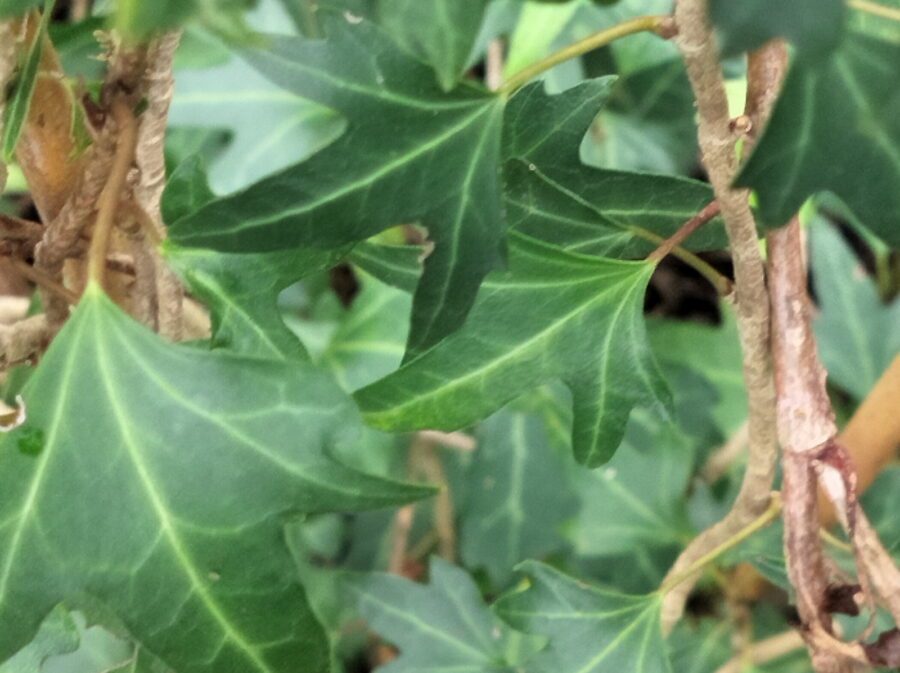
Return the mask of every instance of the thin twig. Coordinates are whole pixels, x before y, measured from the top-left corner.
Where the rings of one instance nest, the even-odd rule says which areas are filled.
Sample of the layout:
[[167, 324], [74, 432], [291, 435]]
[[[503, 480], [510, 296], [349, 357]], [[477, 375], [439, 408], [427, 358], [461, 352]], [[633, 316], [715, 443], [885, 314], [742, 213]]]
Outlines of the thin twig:
[[804, 647], [804, 640], [797, 631], [790, 630], [751, 644], [747, 651], [737, 655], [718, 669], [715, 673], [741, 673], [747, 664], [759, 666], [766, 664], [785, 656], [798, 649]]
[[743, 453], [748, 443], [749, 437], [749, 425], [745, 421], [726, 443], [717, 450], [713, 452], [699, 473], [707, 483], [712, 484], [719, 480]]
[[[767, 508], [777, 460], [777, 442], [775, 428], [775, 399], [769, 350], [769, 311], [763, 264], [760, 253], [754, 218], [749, 206], [748, 191], [731, 189], [736, 172], [735, 139], [730, 129], [730, 118], [724, 81], [705, 0], [678, 0], [675, 15], [679, 35], [676, 41], [682, 54], [697, 103], [698, 119], [698, 138], [703, 158], [728, 234], [735, 272], [736, 313], [743, 354], [743, 371], [748, 395], [749, 457], [743, 483], [731, 511], [719, 522], [699, 535], [682, 553], [667, 576], [676, 576], [762, 514]], [[687, 581], [665, 597], [662, 610], [663, 629], [668, 632], [680, 618], [694, 581]]]
[[680, 228], [647, 257], [647, 261], [657, 263], [672, 253], [674, 249], [682, 244], [688, 237], [694, 233], [701, 227], [716, 217], [720, 212], [720, 208], [718, 202], [713, 200], [696, 214], [679, 227]]
[[681, 584], [688, 581], [699, 573], [714, 560], [775, 521], [781, 513], [782, 509], [781, 498], [779, 492], [772, 492], [768, 508], [760, 515], [729, 537], [697, 559], [689, 566], [677, 573], [669, 575], [661, 585], [659, 591], [664, 594], [668, 594]]
[[41, 270], [36, 268], [22, 260], [15, 258], [11, 258], [11, 263], [18, 273], [28, 280], [34, 283], [39, 287], [52, 293], [70, 305], [75, 305], [78, 300], [78, 295], [61, 284]]
[[134, 161], [137, 133], [137, 123], [131, 110], [125, 102], [117, 99], [112, 102], [111, 110], [118, 134], [116, 148], [110, 175], [98, 201], [97, 215], [92, 235], [92, 240], [88, 255], [88, 277], [102, 287], [106, 270], [106, 259], [116, 215], [128, 174]]
[[513, 74], [499, 89], [502, 93], [510, 94], [537, 76], [566, 61], [604, 46], [622, 37], [643, 32], [653, 32], [665, 38], [673, 37], [674, 32], [671, 17], [660, 15], [652, 15], [633, 18], [597, 32], [554, 53]]
[[502, 39], [498, 38], [490, 41], [487, 48], [487, 52], [485, 64], [485, 83], [489, 90], [494, 91], [498, 90], [503, 84], [504, 52], [504, 43]]

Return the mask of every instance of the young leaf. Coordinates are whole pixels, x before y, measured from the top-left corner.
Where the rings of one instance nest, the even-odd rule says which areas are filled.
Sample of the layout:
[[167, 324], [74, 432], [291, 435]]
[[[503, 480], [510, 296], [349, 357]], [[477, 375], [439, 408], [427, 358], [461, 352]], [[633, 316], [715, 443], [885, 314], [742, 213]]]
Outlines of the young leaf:
[[756, 189], [763, 224], [769, 227], [780, 226], [789, 220], [811, 194], [829, 190], [841, 198], [866, 227], [892, 245], [900, 245], [900, 228], [896, 224], [895, 214], [900, 208], [900, 46], [854, 34], [847, 36], [841, 48], [822, 64], [814, 65], [798, 60], [792, 66], [766, 131], [738, 178], [738, 185]]
[[377, 15], [380, 22], [400, 44], [432, 65], [435, 69], [441, 87], [447, 92], [454, 88], [467, 64], [484, 17], [489, 0], [378, 0]]
[[532, 582], [527, 590], [501, 598], [496, 607], [497, 613], [514, 627], [535, 635], [549, 637], [549, 645], [528, 662], [528, 673], [605, 673], [609, 671], [627, 671], [631, 673], [670, 673], [670, 669], [660, 623], [660, 600], [658, 596], [632, 596], [586, 584], [543, 564], [530, 561], [520, 566]]
[[292, 564], [281, 533], [284, 518], [297, 513], [381, 507], [425, 495], [426, 490], [365, 475], [336, 462], [328, 452], [354, 425], [354, 406], [329, 379], [306, 366], [212, 353], [168, 344], [125, 316], [94, 284], [90, 287], [23, 392], [29, 421], [0, 442], [0, 612], [0, 661], [30, 640], [43, 617], [62, 599], [85, 594], [104, 603], [151, 652], [187, 671], [237, 670], [270, 673], [320, 672], [330, 657], [323, 634], [292, 574]]
[[551, 444], [540, 416], [505, 409], [482, 424], [477, 434], [478, 449], [462, 478], [467, 486], [460, 518], [460, 551], [467, 568], [484, 568], [495, 585], [502, 588], [509, 582], [514, 568], [519, 562], [551, 553], [566, 545], [560, 534], [563, 523], [576, 515], [577, 503], [565, 460], [572, 461]]
[[617, 261], [567, 253], [519, 234], [511, 235], [509, 271], [494, 273], [483, 285], [471, 314], [461, 329], [390, 376], [355, 394], [368, 423], [384, 430], [405, 431], [429, 428], [455, 430], [483, 419], [523, 393], [553, 379], [562, 379], [573, 392], [573, 447], [577, 460], [592, 467], [609, 460], [622, 438], [630, 411], [635, 405], [668, 402], [668, 392], [646, 345], [642, 312], [643, 295], [653, 267], [646, 263]]
[[438, 673], [451, 670], [468, 673], [515, 673], [522, 659], [540, 647], [541, 639], [526, 637], [513, 631], [494, 616], [484, 604], [472, 579], [462, 570], [438, 558], [433, 558], [430, 565], [430, 585], [423, 586], [393, 575], [375, 574], [347, 580], [347, 590], [357, 601], [363, 614], [377, 633], [400, 649], [402, 655], [386, 669], [394, 673]]
[[900, 350], [900, 302], [896, 301], [890, 307], [882, 302], [872, 279], [860, 271], [860, 262], [835, 228], [822, 218], [818, 218], [811, 232], [811, 263], [818, 304], [821, 310], [815, 324], [815, 329], [820, 353], [829, 375], [829, 381], [836, 384], [860, 401], [865, 397]]

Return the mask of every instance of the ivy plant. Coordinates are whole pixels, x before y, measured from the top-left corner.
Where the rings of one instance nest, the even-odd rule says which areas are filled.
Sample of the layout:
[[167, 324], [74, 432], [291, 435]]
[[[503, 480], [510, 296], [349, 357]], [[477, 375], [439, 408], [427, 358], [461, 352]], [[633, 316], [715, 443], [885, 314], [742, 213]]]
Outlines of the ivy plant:
[[0, 384], [0, 673], [352, 673], [545, 673], [896, 670], [900, 665], [900, 533], [889, 504], [897, 498], [900, 388], [900, 9], [895, 0], [744, 1], [720, 0], [273, 0], [0, 0]]

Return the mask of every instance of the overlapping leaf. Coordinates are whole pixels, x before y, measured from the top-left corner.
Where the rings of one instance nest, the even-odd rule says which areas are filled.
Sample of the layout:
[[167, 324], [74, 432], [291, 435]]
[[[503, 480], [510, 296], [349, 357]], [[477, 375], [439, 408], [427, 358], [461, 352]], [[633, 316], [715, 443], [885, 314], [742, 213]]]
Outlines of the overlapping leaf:
[[637, 404], [655, 405], [668, 398], [667, 389], [646, 346], [642, 312], [644, 291], [653, 268], [652, 264], [618, 261], [568, 253], [518, 234], [511, 237], [509, 271], [495, 273], [483, 285], [469, 319], [461, 329], [390, 376], [357, 392], [356, 398], [370, 424], [385, 430], [402, 431], [429, 428], [454, 430], [486, 417], [523, 393], [553, 379], [562, 379], [573, 393], [573, 448], [578, 461], [593, 466], [608, 461], [622, 438], [631, 408]]
[[[602, 78], [587, 82], [555, 96], [548, 96], [538, 84], [527, 87], [509, 102], [504, 137], [504, 147], [507, 155], [505, 204], [510, 227], [569, 250], [615, 257], [633, 257], [648, 253], [665, 237], [669, 235], [712, 200], [711, 188], [699, 182], [676, 177], [590, 168], [580, 162], [580, 149], [585, 130], [595, 117], [601, 101], [609, 94], [613, 78]], [[694, 249], [719, 249], [727, 244], [720, 221], [715, 221], [689, 239], [688, 246]], [[603, 99], [597, 100], [602, 89]]]
[[529, 637], [515, 632], [496, 618], [484, 604], [472, 579], [464, 571], [434, 557], [430, 566], [430, 584], [423, 586], [395, 576], [374, 574], [347, 581], [348, 592], [354, 596], [372, 628], [387, 641], [397, 646], [401, 653], [399, 658], [381, 670], [385, 673], [437, 673], [445, 671], [464, 673], [515, 673], [522, 670], [518, 665], [543, 644], [542, 639]]
[[689, 480], [693, 472], [693, 451], [684, 434], [672, 425], [659, 423], [641, 413], [634, 413], [625, 442], [610, 462], [602, 468], [581, 476], [582, 508], [578, 518], [576, 549], [583, 556], [606, 557], [633, 552], [637, 547], [671, 549], [691, 538], [692, 530], [688, 524], [684, 504]]
[[852, 33], [844, 39], [842, 46], [825, 61], [813, 64], [798, 60], [792, 66], [766, 131], [738, 178], [738, 184], [755, 189], [758, 195], [761, 220], [767, 226], [780, 226], [789, 220], [811, 194], [829, 190], [840, 197], [867, 228], [891, 245], [900, 245], [900, 229], [895, 215], [900, 208], [900, 45]]
[[503, 231], [500, 214], [499, 154], [502, 100], [468, 85], [448, 95], [439, 88], [430, 69], [402, 51], [373, 25], [350, 15], [327, 22], [328, 40], [275, 39], [267, 51], [253, 54], [252, 63], [276, 83], [340, 112], [347, 118], [347, 132], [336, 142], [307, 161], [264, 180], [247, 191], [211, 203], [172, 227], [173, 239], [180, 243], [211, 246], [224, 251], [252, 252], [307, 245], [326, 248], [364, 239], [388, 226], [405, 221], [422, 220], [436, 244], [417, 294], [412, 350], [433, 343], [461, 322], [484, 275], [500, 262]]
[[710, 15], [718, 30], [723, 52], [728, 56], [754, 49], [771, 39], [778, 37], [787, 38], [795, 44], [802, 57], [813, 60], [825, 57], [838, 45], [843, 34], [845, 14], [845, 2], [841, 0], [793, 0], [789, 3], [778, 0], [710, 0]]
[[[416, 293], [407, 357], [416, 356], [459, 327], [470, 308], [482, 278], [502, 260], [504, 225], [501, 209], [501, 160], [516, 159], [504, 180], [508, 191], [520, 193], [529, 180], [528, 169], [560, 160], [560, 170], [573, 182], [555, 190], [539, 208], [553, 212], [562, 202], [582, 199], [576, 192], [602, 181], [602, 187], [583, 197], [590, 202], [579, 223], [595, 236], [610, 236], [610, 229], [627, 242], [639, 235], [655, 243], [708, 202], [709, 190], [699, 184], [658, 177], [583, 172], [577, 149], [589, 123], [608, 95], [611, 79], [592, 80], [556, 98], [547, 96], [538, 83], [515, 95], [508, 102], [467, 83], [447, 94], [438, 88], [429, 69], [406, 54], [368, 21], [347, 13], [327, 23], [328, 40], [276, 39], [268, 51], [253, 53], [251, 60], [266, 76], [285, 87], [340, 112], [347, 119], [347, 131], [339, 140], [307, 161], [261, 181], [246, 191], [215, 201], [173, 224], [172, 238], [181, 244], [210, 246], [223, 251], [264, 251], [303, 245], [326, 248], [362, 240], [393, 224], [419, 220], [436, 246], [426, 260], [423, 278]], [[714, 241], [698, 239], [697, 245], [718, 247], [723, 241], [710, 226]], [[625, 197], [649, 203], [621, 212]]]
[[488, 0], [378, 0], [376, 7], [379, 21], [401, 44], [433, 66], [443, 89], [448, 91], [454, 88], [467, 64], [488, 5]]
[[502, 587], [509, 582], [516, 564], [530, 558], [538, 558], [562, 548], [565, 543], [560, 534], [563, 524], [577, 513], [577, 503], [562, 452], [551, 444], [541, 418], [537, 415], [505, 409], [481, 425], [477, 434], [478, 448], [463, 477], [466, 486], [465, 503], [460, 515], [460, 549], [464, 563], [471, 568], [483, 567], [495, 584]]
[[819, 218], [811, 232], [811, 263], [818, 304], [821, 310], [815, 323], [818, 348], [829, 375], [829, 381], [839, 386], [860, 400], [865, 397], [900, 350], [900, 301], [887, 306], [881, 301], [873, 280], [860, 271], [860, 262], [838, 232], [823, 218]]
[[[308, 248], [253, 254], [231, 254], [202, 249], [183, 248], [168, 243], [164, 249], [165, 258], [181, 275], [194, 295], [204, 301], [210, 310], [212, 322], [211, 347], [228, 349], [242, 354], [272, 359], [288, 358], [306, 360], [308, 356], [302, 344], [284, 322], [277, 301], [278, 293], [289, 285], [306, 276], [334, 265], [349, 249], [325, 251]], [[169, 219], [175, 219], [182, 213], [190, 212], [215, 198], [206, 181], [204, 166], [196, 157], [178, 167], [170, 179], [163, 197], [163, 214]]]
[[352, 432], [355, 414], [352, 404], [327, 377], [304, 366], [200, 351], [167, 344], [128, 319], [93, 284], [24, 391], [29, 423], [4, 437], [0, 452], [0, 624], [0, 661], [27, 643], [56, 604], [85, 594], [104, 603], [151, 652], [187, 671], [239, 670], [271, 673], [321, 670], [328, 660], [327, 644], [296, 580], [281, 531], [284, 518], [296, 513], [380, 507], [422, 495], [424, 490], [357, 473], [329, 457], [329, 448]]
[[545, 565], [535, 562], [527, 562], [521, 567], [531, 580], [530, 588], [502, 599], [496, 606], [497, 613], [514, 627], [535, 635], [547, 636], [550, 640], [547, 648], [536, 655], [528, 664], [528, 673], [605, 673], [609, 671], [627, 671], [631, 673], [667, 673], [671, 670], [660, 625], [659, 596], [636, 597], [586, 584]]

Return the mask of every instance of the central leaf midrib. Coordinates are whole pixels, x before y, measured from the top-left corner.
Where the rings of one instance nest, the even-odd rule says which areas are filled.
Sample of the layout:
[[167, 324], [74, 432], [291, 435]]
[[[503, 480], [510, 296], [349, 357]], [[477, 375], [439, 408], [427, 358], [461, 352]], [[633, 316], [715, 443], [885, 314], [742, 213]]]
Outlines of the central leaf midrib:
[[564, 329], [573, 318], [589, 310], [608, 295], [619, 289], [619, 285], [624, 285], [632, 279], [626, 277], [599, 292], [585, 303], [579, 304], [577, 308], [564, 315], [547, 327], [541, 330], [502, 355], [492, 360], [484, 366], [452, 380], [443, 386], [432, 389], [427, 394], [398, 405], [383, 410], [372, 412], [365, 412], [365, 416], [370, 419], [387, 416], [394, 416], [399, 414], [409, 407], [419, 405], [424, 397], [435, 397], [462, 386], [471, 379], [485, 376], [491, 371], [501, 367], [509, 360], [514, 360], [519, 354]]
[[[97, 354], [98, 372], [102, 385], [106, 390], [110, 408], [116, 420], [123, 443], [148, 500], [171, 547], [193, 590], [206, 608], [208, 613], [220, 627], [224, 635], [242, 650], [258, 669], [266, 673], [277, 673], [266, 662], [259, 651], [238, 632], [209, 592], [173, 524], [164, 499], [157, 490], [152, 476], [143, 461], [140, 448], [131, 433], [127, 415], [122, 408], [103, 353], [111, 353], [113, 344], [108, 341], [108, 330], [95, 329], [95, 343], [98, 347]], [[101, 343], [105, 346], [100, 348]]]
[[[231, 228], [218, 230], [213, 236], [219, 237], [237, 234], [242, 231], [254, 229], [306, 214], [316, 209], [364, 188], [368, 188], [378, 180], [405, 167], [420, 157], [436, 149], [472, 124], [480, 117], [492, 109], [492, 105], [480, 106], [475, 113], [466, 117], [460, 122], [426, 142], [415, 146], [411, 151], [399, 156], [366, 175], [340, 187], [310, 202], [293, 209], [282, 210], [268, 217], [244, 220]], [[181, 240], [190, 240], [194, 238], [206, 238], [202, 230], [190, 235], [181, 237]], [[217, 207], [221, 201], [215, 201], [197, 212], [201, 215], [205, 209]], [[188, 221], [196, 216], [188, 216]]]

